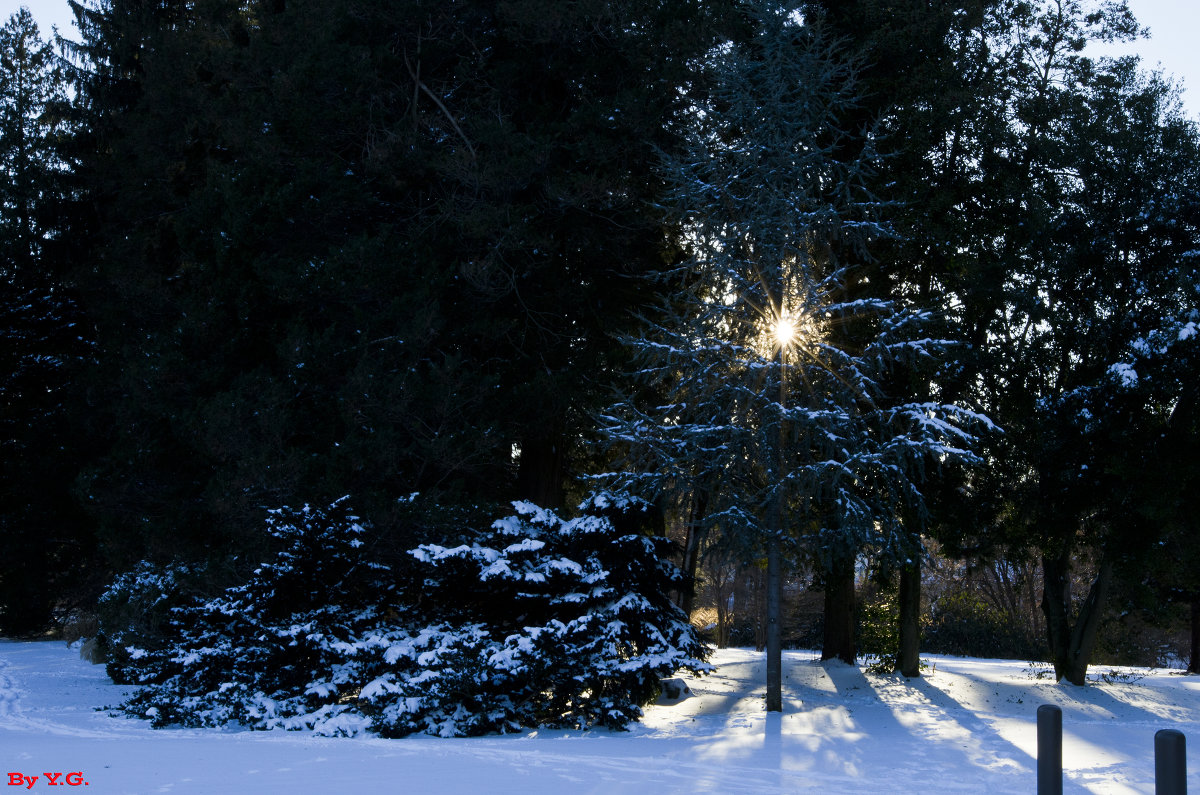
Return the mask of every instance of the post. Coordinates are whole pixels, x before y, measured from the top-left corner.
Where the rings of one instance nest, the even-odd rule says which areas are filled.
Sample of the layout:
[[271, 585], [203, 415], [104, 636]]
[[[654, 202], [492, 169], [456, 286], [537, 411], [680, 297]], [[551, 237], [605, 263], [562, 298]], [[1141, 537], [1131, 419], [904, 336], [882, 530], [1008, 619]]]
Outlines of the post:
[[1155, 795], [1186, 795], [1186, 765], [1185, 738], [1182, 732], [1172, 729], [1163, 729], [1156, 732], [1154, 740], [1155, 750]]
[[1063, 795], [1062, 747], [1062, 713], [1059, 707], [1051, 705], [1040, 705], [1037, 711], [1037, 795]]

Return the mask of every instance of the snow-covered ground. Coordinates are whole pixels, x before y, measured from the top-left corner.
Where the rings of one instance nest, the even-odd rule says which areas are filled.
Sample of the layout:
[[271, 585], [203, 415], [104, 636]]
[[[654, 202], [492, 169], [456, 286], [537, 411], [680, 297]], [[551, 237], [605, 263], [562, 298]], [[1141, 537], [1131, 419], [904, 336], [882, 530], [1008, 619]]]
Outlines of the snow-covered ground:
[[[334, 739], [287, 732], [153, 730], [143, 723], [96, 709], [120, 701], [123, 690], [61, 642], [0, 642], [0, 755], [7, 765], [0, 773], [12, 792], [72, 784], [89, 793], [344, 793], [348, 792], [479, 793], [771, 793], [813, 789], [824, 793], [903, 792], [1031, 793], [1035, 787], [1036, 708], [1046, 702], [1063, 708], [1066, 792], [1153, 793], [1153, 735], [1160, 727], [1183, 730], [1194, 749], [1200, 739], [1200, 679], [1156, 670], [1135, 681], [1078, 688], [1041, 678], [1027, 663], [929, 656], [932, 668], [920, 680], [865, 674], [857, 667], [818, 662], [811, 652], [785, 654], [785, 711], [782, 717], [764, 713], [764, 656], [744, 649], [716, 652], [717, 673], [690, 683], [693, 695], [675, 704], [650, 707], [643, 723], [624, 733], [544, 731], [475, 739]], [[1188, 784], [1200, 792], [1200, 775], [1192, 773]]]

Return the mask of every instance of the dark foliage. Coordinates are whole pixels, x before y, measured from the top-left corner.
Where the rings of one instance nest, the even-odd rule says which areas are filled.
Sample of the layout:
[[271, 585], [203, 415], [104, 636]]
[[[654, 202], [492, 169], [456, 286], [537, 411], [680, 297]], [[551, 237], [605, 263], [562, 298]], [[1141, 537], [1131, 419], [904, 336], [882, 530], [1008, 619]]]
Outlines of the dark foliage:
[[[276, 510], [269, 515], [268, 532], [281, 549], [246, 580], [213, 598], [181, 598], [179, 591], [193, 571], [186, 569], [161, 574], [145, 567], [119, 579], [103, 598], [114, 680], [144, 685], [122, 708], [157, 725], [217, 726], [233, 722], [256, 728], [311, 729], [324, 734], [351, 734], [368, 730], [392, 737], [418, 732], [449, 736], [511, 731], [530, 726], [624, 728], [659, 691], [659, 680], [681, 667], [702, 672], [706, 653], [686, 619], [664, 596], [680, 579], [679, 571], [661, 558], [663, 539], [619, 532], [611, 521], [589, 512], [569, 522], [527, 503], [517, 503], [518, 514], [498, 521], [472, 543], [449, 547], [427, 544], [412, 550], [415, 569], [410, 579], [373, 560], [370, 533], [340, 500], [327, 509]], [[601, 496], [585, 508], [608, 509], [610, 500]]]
[[62, 279], [65, 266], [63, 213], [67, 202], [68, 168], [63, 150], [66, 133], [64, 78], [54, 46], [42, 39], [29, 11], [21, 8], [0, 27], [0, 558], [7, 562], [0, 572], [0, 633], [35, 634], [52, 628], [56, 611], [89, 596], [99, 580], [88, 572], [95, 553], [88, 520], [72, 497], [72, 484], [87, 448], [83, 422], [84, 398], [76, 385], [82, 362], [92, 353], [86, 319]]

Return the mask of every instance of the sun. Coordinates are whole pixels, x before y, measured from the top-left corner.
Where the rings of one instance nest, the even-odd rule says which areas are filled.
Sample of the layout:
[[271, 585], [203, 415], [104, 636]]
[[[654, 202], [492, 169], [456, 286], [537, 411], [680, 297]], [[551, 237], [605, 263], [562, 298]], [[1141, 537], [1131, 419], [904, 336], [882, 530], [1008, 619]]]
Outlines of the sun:
[[776, 319], [773, 325], [772, 332], [774, 338], [776, 342], [781, 348], [790, 346], [796, 338], [798, 330], [796, 322], [786, 315]]

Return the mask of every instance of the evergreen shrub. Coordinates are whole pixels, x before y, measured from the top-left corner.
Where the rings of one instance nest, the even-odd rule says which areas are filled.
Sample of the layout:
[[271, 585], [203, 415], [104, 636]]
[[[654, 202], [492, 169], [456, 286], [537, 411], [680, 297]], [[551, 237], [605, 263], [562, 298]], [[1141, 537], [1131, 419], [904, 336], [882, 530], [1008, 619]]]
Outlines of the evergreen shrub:
[[856, 629], [857, 633], [856, 644], [866, 670], [872, 673], [891, 673], [896, 670], [900, 645], [899, 632], [899, 609], [896, 588], [892, 586], [880, 588], [859, 604]]
[[[392, 737], [418, 732], [444, 736], [474, 735], [532, 727], [625, 728], [658, 693], [659, 681], [679, 669], [706, 671], [705, 650], [685, 616], [665, 595], [680, 583], [680, 572], [663, 558], [665, 539], [617, 529], [635, 505], [603, 494], [584, 504], [582, 515], [569, 521], [529, 503], [516, 503], [516, 514], [497, 521], [468, 545], [425, 544], [411, 550], [414, 572], [399, 573], [371, 560], [367, 529], [341, 500], [327, 509], [280, 509], [269, 514], [268, 531], [282, 543], [275, 559], [260, 566], [247, 581], [217, 595], [169, 608], [161, 643], [139, 645], [137, 632], [106, 630], [121, 646], [110, 667], [116, 679], [144, 686], [122, 706], [123, 711], [150, 719], [154, 725], [217, 726], [233, 723], [259, 729], [282, 728], [348, 735], [368, 731]], [[118, 579], [105, 599], [157, 605], [168, 601], [173, 580], [146, 568]]]
[[1032, 628], [1018, 625], [1008, 614], [990, 605], [979, 596], [969, 591], [959, 591], [946, 594], [937, 599], [923, 634], [923, 650], [933, 653], [975, 657], [993, 657], [1028, 660], [1045, 658], [1046, 650], [1042, 641], [1035, 636]]
[[131, 654], [143, 655], [147, 650], [161, 648], [169, 642], [169, 636], [173, 630], [173, 611], [197, 592], [197, 584], [204, 576], [207, 567], [202, 564], [177, 564], [157, 566], [143, 560], [131, 570], [117, 575], [99, 598], [97, 606], [98, 643], [104, 655], [108, 674], [118, 684], [131, 684], [141, 664], [133, 664]]

